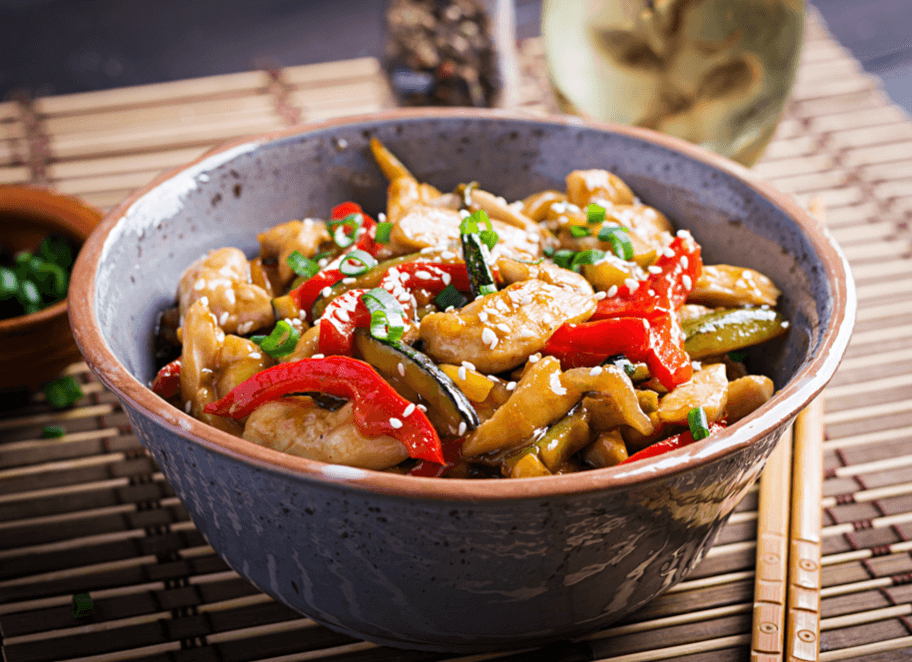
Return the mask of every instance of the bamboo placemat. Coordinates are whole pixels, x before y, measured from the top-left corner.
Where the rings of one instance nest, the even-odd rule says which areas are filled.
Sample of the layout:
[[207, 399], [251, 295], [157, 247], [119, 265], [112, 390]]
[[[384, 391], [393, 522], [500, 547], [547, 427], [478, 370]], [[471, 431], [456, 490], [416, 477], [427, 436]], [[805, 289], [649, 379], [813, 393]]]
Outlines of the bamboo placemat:
[[[0, 643], [5, 662], [39, 662], [62, 659], [179, 661], [246, 660], [431, 661], [453, 657], [381, 648], [334, 633], [270, 600], [230, 570], [208, 546], [132, 432], [117, 402], [80, 363], [68, 370], [84, 385], [85, 397], [65, 413], [51, 410], [40, 395], [7, 406], [0, 416]], [[782, 123], [756, 172], [803, 203], [820, 196], [827, 208], [829, 227], [849, 256], [859, 286], [858, 328], [846, 358], [826, 395], [821, 659], [872, 662], [912, 658], [912, 293], [912, 234], [912, 122], [826, 33], [817, 15], [810, 15], [798, 82]], [[368, 111], [392, 104], [375, 59], [342, 62], [0, 104], [0, 183], [44, 182], [107, 209], [163, 170], [180, 165], [222, 141], [303, 120]], [[497, 658], [518, 662], [534, 660], [641, 662], [674, 658], [692, 662], [747, 660], [750, 648], [757, 496], [753, 489], [738, 507], [713, 550], [688, 579], [626, 621], [578, 641]], [[522, 98], [527, 109], [547, 111], [549, 102], [540, 41], [522, 43]], [[88, 592], [93, 603], [92, 616], [75, 621], [71, 612], [73, 595]], [[65, 427], [64, 438], [41, 439], [46, 424]]]

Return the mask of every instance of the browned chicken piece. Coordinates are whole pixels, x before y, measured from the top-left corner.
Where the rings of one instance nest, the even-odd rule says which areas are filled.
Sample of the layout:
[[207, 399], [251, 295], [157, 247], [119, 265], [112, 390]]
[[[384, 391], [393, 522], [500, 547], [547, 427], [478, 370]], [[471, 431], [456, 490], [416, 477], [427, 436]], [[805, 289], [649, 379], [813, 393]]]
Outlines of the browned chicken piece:
[[227, 432], [240, 435], [240, 424], [231, 419], [207, 414], [203, 411], [206, 405], [219, 399], [252, 375], [272, 365], [271, 359], [260, 351], [259, 347], [250, 341], [233, 335], [226, 336], [218, 326], [213, 313], [209, 311], [200, 300], [191, 305], [185, 318], [181, 334], [183, 342], [180, 379], [182, 401], [193, 416]]
[[363, 468], [381, 470], [397, 465], [408, 457], [407, 450], [401, 442], [389, 436], [366, 437], [359, 431], [353, 421], [353, 405], [349, 402], [334, 412], [316, 405], [310, 397], [302, 396], [285, 398], [265, 404], [255, 410], [248, 418], [243, 433], [243, 438], [268, 448], [314, 460]]
[[697, 304], [685, 304], [678, 309], [677, 314], [680, 322], [697, 319], [713, 312], [713, 309]]
[[562, 268], [550, 262], [542, 262], [538, 264], [531, 264], [504, 257], [497, 260], [497, 266], [505, 283], [510, 284], [534, 279], [584, 295], [593, 295], [593, 287], [583, 276], [570, 270]]
[[407, 177], [400, 177], [390, 181], [387, 192], [387, 222], [396, 223], [411, 210], [416, 207], [428, 205], [433, 206], [441, 206], [434, 203], [441, 197], [441, 193], [433, 187], [428, 185], [419, 183], [414, 179]]
[[736, 422], [754, 411], [770, 399], [774, 392], [774, 384], [768, 377], [759, 375], [748, 375], [729, 382], [728, 386], [726, 410], [729, 425]]
[[218, 326], [225, 332], [245, 335], [255, 330], [272, 325], [275, 321], [269, 294], [262, 288], [251, 283], [249, 263], [240, 249], [227, 247], [212, 251], [189, 267], [182, 276], [177, 287], [181, 316], [185, 318], [188, 310], [194, 302], [202, 300], [205, 306], [214, 314]]
[[[399, 255], [413, 253], [427, 247], [445, 247], [457, 254], [461, 252], [460, 230], [462, 219], [458, 211], [449, 208], [426, 205], [414, 207], [393, 225], [390, 236], [390, 246], [392, 254]], [[491, 252], [492, 256], [503, 255], [527, 259], [537, 259], [541, 254], [541, 237], [537, 232], [533, 234], [503, 222], [492, 220], [492, 227], [499, 237], [498, 243]]]
[[260, 256], [265, 259], [276, 259], [279, 277], [283, 286], [287, 286], [295, 275], [286, 259], [296, 250], [304, 256], [310, 258], [318, 253], [320, 244], [332, 240], [323, 222], [310, 219], [302, 220], [294, 220], [276, 226], [258, 235], [261, 248]]
[[569, 390], [561, 381], [560, 361], [553, 357], [544, 357], [530, 367], [518, 382], [512, 395], [492, 416], [468, 436], [462, 447], [462, 454], [467, 457], [498, 450], [518, 447], [534, 435], [536, 430], [546, 427], [566, 414], [579, 401], [579, 391]]
[[473, 188], [470, 193], [473, 208], [477, 207], [487, 213], [491, 221], [499, 221], [524, 231], [532, 237], [539, 236], [539, 242], [545, 238], [545, 230], [521, 211], [509, 205], [504, 198], [496, 196], [486, 191]]
[[665, 423], [679, 425], [687, 425], [689, 411], [696, 407], [702, 407], [710, 424], [724, 417], [728, 394], [728, 383], [724, 363], [709, 365], [695, 372], [691, 380], [679, 386], [662, 398], [658, 413], [661, 420]]
[[726, 265], [704, 266], [701, 274], [688, 298], [688, 302], [714, 307], [736, 307], [746, 305], [765, 305], [774, 306], [781, 293], [769, 278], [755, 270]]
[[605, 430], [622, 425], [632, 427], [642, 434], [652, 434], [653, 425], [649, 417], [642, 411], [637, 392], [628, 376], [617, 366], [598, 366], [591, 368], [577, 368], [566, 371], [560, 380], [569, 388], [580, 394], [591, 393], [592, 397], [584, 399], [584, 405], [590, 414], [592, 423], [599, 429]]
[[622, 435], [617, 428], [600, 434], [596, 440], [583, 450], [583, 456], [586, 462], [596, 468], [603, 468], [618, 465], [629, 457]]
[[522, 365], [529, 356], [541, 350], [554, 331], [565, 322], [576, 323], [586, 321], [593, 313], [596, 306], [590, 287], [586, 294], [549, 284], [541, 280], [533, 279], [516, 283], [498, 292], [472, 302], [459, 311], [431, 314], [424, 317], [420, 325], [419, 334], [425, 345], [425, 350], [436, 362], [460, 365], [464, 361], [469, 361], [482, 373], [498, 373]]
[[545, 220], [552, 205], [557, 202], [562, 202], [566, 201], [566, 194], [552, 190], [547, 190], [541, 192], [535, 193], [527, 197], [523, 201], [523, 213], [534, 221], [539, 222]]
[[574, 170], [566, 177], [567, 191], [567, 197], [570, 202], [582, 208], [597, 200], [602, 200], [615, 204], [624, 204], [628, 205], [634, 203], [634, 195], [625, 182], [615, 175], [605, 170], [594, 169], [590, 170]]

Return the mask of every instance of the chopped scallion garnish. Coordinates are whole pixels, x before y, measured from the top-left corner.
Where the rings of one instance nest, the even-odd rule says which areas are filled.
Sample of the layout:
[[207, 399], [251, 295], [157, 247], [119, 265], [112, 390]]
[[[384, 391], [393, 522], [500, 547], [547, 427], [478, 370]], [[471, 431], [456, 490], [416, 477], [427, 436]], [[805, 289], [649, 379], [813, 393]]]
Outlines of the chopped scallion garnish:
[[280, 320], [276, 325], [272, 332], [259, 343], [261, 349], [271, 357], [277, 359], [288, 355], [293, 351], [300, 337], [300, 331], [285, 320]]
[[442, 310], [446, 310], [451, 307], [456, 308], [461, 308], [467, 303], [467, 299], [451, 284], [448, 284], [434, 299], [435, 304]]
[[703, 407], [693, 407], [688, 414], [688, 423], [691, 434], [694, 440], [702, 440], [710, 435], [707, 418]]
[[[362, 214], [358, 213], [352, 213], [341, 219], [333, 219], [327, 222], [327, 228], [332, 236], [335, 243], [342, 248], [346, 248], [352, 245], [356, 241], [358, 229], [362, 226], [364, 218]], [[345, 231], [350, 229], [350, 233]]]
[[570, 233], [572, 237], [577, 238], [588, 237], [590, 236], [590, 232], [588, 228], [582, 226], [572, 225], [570, 228]]
[[249, 339], [256, 344], [259, 345], [268, 337], [265, 335], [254, 335], [249, 337]]
[[57, 438], [61, 437], [65, 435], [65, 431], [63, 427], [59, 426], [45, 426], [42, 431], [42, 438]]
[[82, 389], [72, 376], [68, 376], [53, 381], [47, 384], [43, 390], [47, 398], [48, 403], [55, 408], [64, 408], [71, 405], [83, 397]]
[[576, 253], [570, 263], [570, 268], [578, 273], [580, 265], [589, 264], [595, 264], [604, 258], [606, 254], [602, 251], [597, 249], [592, 249]]
[[592, 224], [600, 224], [605, 221], [606, 209], [591, 202], [587, 207], [586, 214], [587, 212], [587, 223]]
[[362, 250], [356, 250], [345, 255], [340, 264], [339, 269], [342, 274], [346, 276], [356, 276], [362, 274], [377, 265], [376, 259], [368, 253]]
[[460, 225], [460, 234], [467, 234], [474, 233], [478, 234], [482, 233], [481, 226], [482, 224], [488, 232], [494, 230], [487, 213], [483, 210], [478, 210], [469, 216], [463, 219]]
[[611, 245], [613, 252], [621, 259], [628, 261], [632, 260], [634, 256], [633, 246], [629, 238], [629, 232], [627, 228], [620, 226], [614, 227], [603, 227], [600, 231], [598, 237], [600, 241], [608, 241]]
[[552, 259], [555, 264], [563, 268], [569, 269], [576, 252], [565, 249], [562, 249], [557, 251], [553, 254]]
[[390, 222], [382, 222], [377, 224], [376, 229], [375, 239], [377, 243], [386, 244], [390, 243], [390, 236], [393, 224]]
[[361, 295], [360, 299], [371, 314], [370, 334], [375, 339], [386, 342], [395, 342], [401, 339], [405, 328], [404, 311], [401, 305], [389, 292], [381, 288], [375, 288]]
[[312, 278], [320, 269], [319, 265], [315, 261], [308, 258], [295, 249], [287, 258], [287, 263], [294, 273], [304, 278]]

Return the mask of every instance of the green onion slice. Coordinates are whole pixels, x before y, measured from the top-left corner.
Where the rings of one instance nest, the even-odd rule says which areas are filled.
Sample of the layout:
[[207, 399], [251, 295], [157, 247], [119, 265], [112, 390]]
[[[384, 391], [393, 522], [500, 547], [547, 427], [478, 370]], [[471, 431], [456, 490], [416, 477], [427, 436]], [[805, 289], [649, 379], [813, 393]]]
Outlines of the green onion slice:
[[480, 226], [482, 223], [488, 231], [493, 231], [493, 227], [487, 214], [484, 210], [479, 210], [463, 219], [460, 225], [460, 234], [481, 233]]
[[446, 310], [451, 307], [456, 308], [461, 308], [467, 303], [467, 299], [452, 284], [448, 284], [434, 299], [435, 304], [442, 310]]
[[589, 264], [594, 264], [605, 258], [605, 252], [597, 249], [592, 249], [576, 253], [570, 263], [570, 268], [578, 273], [580, 265]]
[[309, 279], [319, 272], [320, 268], [317, 262], [308, 258], [295, 249], [287, 258], [287, 263], [294, 273], [301, 277]]
[[4, 300], [12, 298], [16, 296], [19, 290], [19, 280], [14, 271], [5, 267], [0, 267], [0, 300]]
[[390, 236], [393, 224], [390, 222], [382, 222], [377, 224], [376, 228], [375, 241], [382, 244], [390, 244]]
[[576, 252], [565, 249], [562, 249], [557, 251], [553, 254], [552, 259], [555, 264], [563, 268], [569, 269]]
[[249, 337], [249, 339], [256, 344], [259, 345], [268, 337], [265, 335], [254, 335]]
[[577, 238], [588, 237], [590, 236], [590, 232], [588, 228], [581, 226], [574, 225], [570, 227], [570, 233], [572, 237]]
[[552, 246], [547, 246], [543, 249], [543, 253], [546, 257], [551, 258], [553, 257], [556, 251], [556, 249]]
[[[335, 243], [342, 248], [346, 248], [354, 244], [357, 238], [357, 230], [362, 226], [364, 218], [362, 214], [358, 213], [354, 213], [348, 215], [341, 219], [333, 219], [327, 222], [327, 228], [332, 236]], [[345, 229], [350, 229], [350, 232], [346, 233]]]
[[377, 262], [375, 258], [365, 251], [361, 250], [355, 250], [344, 256], [339, 266], [340, 272], [346, 276], [357, 276], [376, 266]]
[[300, 337], [300, 331], [285, 320], [281, 320], [276, 325], [272, 332], [260, 342], [260, 348], [270, 356], [277, 359], [288, 355], [293, 351]]
[[605, 208], [591, 202], [587, 207], [586, 214], [587, 212], [587, 223], [592, 224], [602, 224], [605, 220], [606, 212]]
[[397, 300], [383, 288], [375, 288], [361, 295], [361, 300], [371, 313], [370, 334], [377, 340], [391, 343], [399, 341], [402, 337], [405, 329], [404, 310]]
[[72, 376], [68, 376], [53, 381], [47, 384], [43, 390], [50, 405], [55, 408], [64, 408], [74, 403], [83, 397], [82, 389]]
[[691, 434], [694, 440], [702, 440], [710, 435], [707, 418], [703, 407], [695, 407], [688, 412], [688, 423]]
[[627, 261], [632, 260], [634, 256], [633, 247], [628, 235], [629, 233], [628, 229], [620, 226], [614, 227], [605, 227], [600, 230], [598, 237], [600, 241], [608, 241], [611, 245], [613, 252], [620, 258]]
[[65, 435], [65, 431], [63, 427], [59, 426], [45, 426], [42, 431], [42, 438], [57, 438], [61, 437]]

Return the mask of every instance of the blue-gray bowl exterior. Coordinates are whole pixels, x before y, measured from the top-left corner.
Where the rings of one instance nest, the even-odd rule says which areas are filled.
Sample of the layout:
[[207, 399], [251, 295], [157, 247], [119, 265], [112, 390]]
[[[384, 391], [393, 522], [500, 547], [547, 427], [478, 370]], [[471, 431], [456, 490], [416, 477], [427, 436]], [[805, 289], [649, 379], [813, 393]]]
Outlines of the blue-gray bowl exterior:
[[[333, 628], [384, 644], [463, 652], [495, 650], [584, 634], [627, 614], [682, 579], [707, 552], [726, 519], [755, 478], [796, 410], [782, 409], [775, 428], [763, 427], [759, 438], [707, 463], [619, 487], [516, 499], [415, 498], [245, 459], [181, 433], [183, 412], [166, 416], [146, 411], [128, 397], [123, 399], [132, 423], [208, 540], [232, 567], [270, 595]], [[832, 320], [834, 295], [823, 260], [789, 214], [733, 174], [633, 134], [613, 133], [579, 124], [512, 117], [420, 117], [367, 120], [344, 126], [331, 125], [269, 141], [255, 141], [215, 153], [154, 188], [130, 205], [105, 239], [91, 297], [103, 342], [130, 375], [145, 385], [153, 378], [152, 332], [158, 312], [172, 304], [181, 271], [209, 249], [236, 245], [253, 256], [258, 231], [294, 218], [325, 216], [330, 206], [353, 199], [375, 214], [384, 208], [386, 181], [369, 154], [368, 139], [378, 136], [421, 178], [445, 190], [470, 179], [512, 201], [544, 188], [562, 188], [566, 174], [577, 168], [606, 168], [622, 176], [641, 199], [691, 231], [703, 246], [705, 263], [728, 262], [772, 274], [783, 293], [782, 308], [792, 327], [787, 339], [751, 353], [752, 367], [773, 377], [780, 389], [819, 352], [823, 331]], [[98, 362], [92, 367], [108, 380], [109, 367]], [[844, 351], [847, 329], [837, 351]]]
[[492, 503], [411, 499], [356, 490], [341, 484], [289, 478], [193, 444], [128, 406], [129, 419], [205, 537], [230, 566], [264, 592], [332, 629], [385, 645], [462, 653], [491, 651], [548, 643], [599, 629], [633, 611], [683, 579], [705, 555], [734, 508], [757, 477], [783, 428], [742, 450], [700, 468], [622, 490]]

